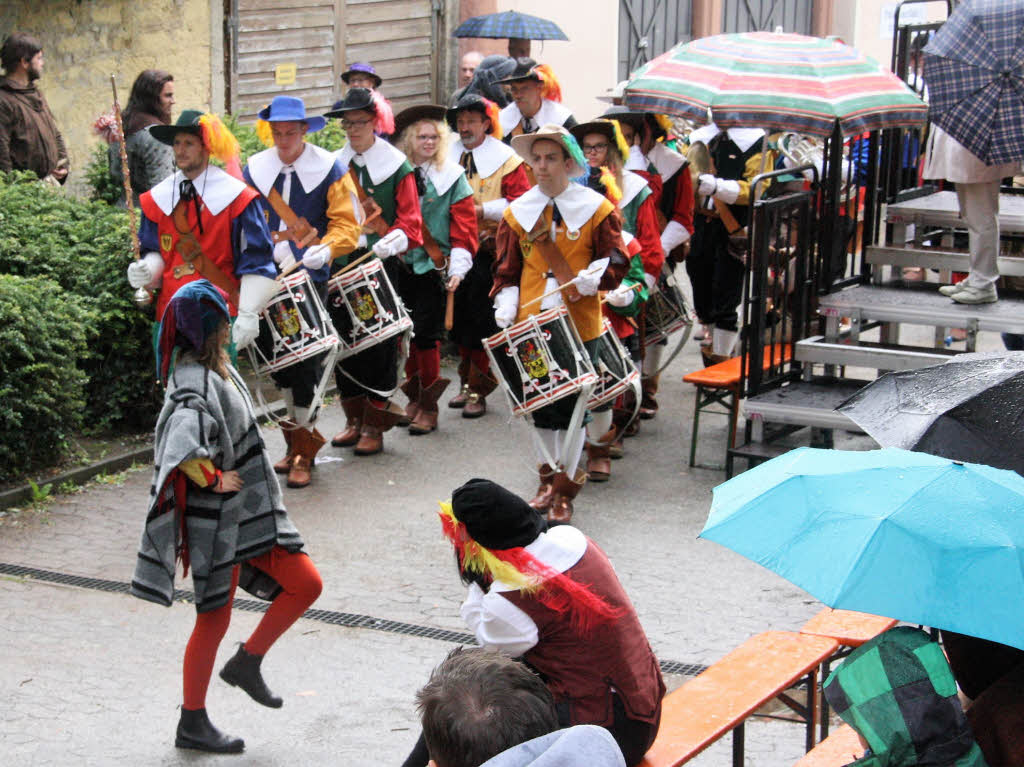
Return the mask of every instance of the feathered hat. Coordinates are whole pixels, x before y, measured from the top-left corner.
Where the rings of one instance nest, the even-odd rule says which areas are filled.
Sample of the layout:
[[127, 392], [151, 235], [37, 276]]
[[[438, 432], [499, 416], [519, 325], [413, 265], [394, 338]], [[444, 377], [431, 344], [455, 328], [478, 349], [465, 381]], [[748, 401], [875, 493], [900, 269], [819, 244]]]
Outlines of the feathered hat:
[[153, 125], [148, 128], [152, 136], [162, 143], [173, 146], [175, 136], [179, 133], [189, 133], [200, 137], [204, 147], [212, 157], [224, 163], [226, 172], [241, 180], [240, 148], [237, 140], [224, 123], [217, 115], [196, 110], [184, 110], [173, 125]]
[[539, 81], [543, 85], [542, 98], [561, 103], [562, 97], [560, 83], [549, 65], [539, 64], [529, 57], [516, 58], [516, 68], [509, 76], [497, 82], [507, 84], [529, 80]]
[[500, 108], [496, 103], [477, 94], [468, 94], [461, 97], [455, 105], [447, 110], [446, 115], [447, 121], [452, 131], [457, 131], [457, 117], [460, 111], [474, 111], [479, 113], [490, 120], [490, 128], [487, 133], [500, 141], [504, 137], [500, 122]]
[[532, 152], [532, 147], [535, 141], [543, 139], [554, 141], [562, 145], [566, 153], [576, 163], [577, 168], [569, 173], [571, 177], [582, 176], [588, 172], [588, 165], [583, 155], [581, 148], [571, 133], [563, 127], [555, 124], [548, 124], [543, 126], [535, 133], [519, 135], [512, 138], [511, 143], [512, 148], [528, 164], [533, 163]]

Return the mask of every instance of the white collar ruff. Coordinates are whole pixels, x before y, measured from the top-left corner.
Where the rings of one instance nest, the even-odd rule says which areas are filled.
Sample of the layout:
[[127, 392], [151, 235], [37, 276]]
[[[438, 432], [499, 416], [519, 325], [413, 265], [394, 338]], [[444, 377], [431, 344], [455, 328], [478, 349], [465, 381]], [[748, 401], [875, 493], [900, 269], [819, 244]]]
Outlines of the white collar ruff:
[[[559, 525], [544, 532], [524, 548], [527, 553], [556, 572], [563, 573], [578, 563], [585, 553], [588, 545], [587, 537], [578, 529], [569, 525]], [[515, 591], [519, 589], [497, 579], [491, 586], [490, 591], [499, 592]]]
[[[248, 185], [235, 178], [216, 166], [211, 165], [192, 182], [203, 203], [210, 214], [216, 216], [229, 206]], [[174, 174], [165, 178], [151, 190], [152, 199], [166, 216], [172, 214], [175, 204], [180, 200], [179, 187], [185, 177], [181, 170], [176, 170]]]
[[[481, 178], [487, 178], [494, 174], [510, 157], [514, 156], [518, 157], [513, 149], [508, 145], [488, 134], [479, 146], [471, 150], [474, 164]], [[456, 156], [460, 157], [463, 152], [467, 151], [459, 138], [452, 146], [450, 151]]]
[[435, 163], [429, 163], [424, 166], [420, 166], [426, 174], [438, 195], [444, 195], [464, 172], [462, 166], [450, 160], [448, 160], [442, 168], [438, 169]]
[[348, 143], [335, 154], [346, 168], [353, 163], [357, 165], [366, 167], [373, 183], [378, 184], [385, 180], [395, 173], [407, 158], [401, 151], [379, 137], [375, 137], [374, 142], [368, 150], [361, 154], [356, 154]]
[[[746, 128], [734, 127], [727, 130], [727, 137], [734, 142], [741, 151], [745, 152], [765, 134], [761, 128]], [[717, 125], [712, 122], [692, 132], [689, 137], [691, 143], [702, 143], [709, 144], [721, 131]]]
[[670, 179], [686, 162], [686, 158], [680, 154], [666, 147], [663, 143], [656, 143], [647, 156], [649, 161], [653, 164], [659, 175], [666, 181]]
[[[304, 150], [292, 165], [303, 190], [307, 193], [318, 186], [327, 176], [333, 167], [336, 160], [334, 153], [312, 144], [306, 143]], [[270, 192], [275, 181], [285, 166], [281, 160], [275, 147], [271, 147], [250, 157], [247, 164], [249, 174], [258, 190], [266, 197]]]
[[619, 203], [620, 208], [627, 206], [648, 184], [647, 180], [638, 174], [627, 170], [623, 170], [622, 198]]
[[[549, 124], [563, 125], [571, 114], [570, 110], [561, 103], [543, 99], [540, 110], [530, 119], [539, 127]], [[501, 110], [499, 117], [503, 134], [508, 135], [519, 124], [523, 117], [517, 105], [513, 102]]]
[[[553, 199], [569, 231], [579, 231], [599, 208], [605, 197], [594, 191], [575, 182], [571, 182], [563, 192]], [[535, 186], [510, 204], [508, 209], [516, 220], [527, 232], [531, 231], [547, 205], [553, 200], [540, 190], [539, 186]]]

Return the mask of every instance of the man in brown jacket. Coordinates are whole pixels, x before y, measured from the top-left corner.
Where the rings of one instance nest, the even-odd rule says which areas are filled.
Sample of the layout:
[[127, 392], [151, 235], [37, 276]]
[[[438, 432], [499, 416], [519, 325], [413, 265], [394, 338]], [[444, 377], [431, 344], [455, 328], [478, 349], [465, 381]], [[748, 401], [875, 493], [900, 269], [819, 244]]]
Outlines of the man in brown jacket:
[[44, 65], [42, 48], [38, 40], [24, 33], [13, 33], [6, 38], [0, 48], [0, 62], [6, 75], [0, 82], [0, 171], [31, 170], [47, 183], [63, 184], [67, 178], [69, 163], [64, 141], [43, 95], [34, 84], [41, 75]]

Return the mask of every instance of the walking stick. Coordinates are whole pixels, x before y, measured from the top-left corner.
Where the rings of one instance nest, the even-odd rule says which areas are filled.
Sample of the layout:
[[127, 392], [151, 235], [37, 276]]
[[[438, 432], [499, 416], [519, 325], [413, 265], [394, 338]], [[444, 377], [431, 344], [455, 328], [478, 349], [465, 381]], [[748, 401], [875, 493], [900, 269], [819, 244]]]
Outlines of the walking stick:
[[[140, 257], [140, 245], [137, 233], [137, 228], [130, 181], [130, 170], [128, 162], [124, 129], [121, 111], [117, 95], [115, 74], [110, 76], [112, 89], [114, 114], [119, 136], [119, 150], [122, 167], [122, 175], [126, 206], [129, 220], [129, 230], [134, 260], [138, 261]], [[133, 299], [137, 306], [144, 307], [150, 305], [153, 300], [153, 295], [146, 287], [140, 287], [134, 292]]]

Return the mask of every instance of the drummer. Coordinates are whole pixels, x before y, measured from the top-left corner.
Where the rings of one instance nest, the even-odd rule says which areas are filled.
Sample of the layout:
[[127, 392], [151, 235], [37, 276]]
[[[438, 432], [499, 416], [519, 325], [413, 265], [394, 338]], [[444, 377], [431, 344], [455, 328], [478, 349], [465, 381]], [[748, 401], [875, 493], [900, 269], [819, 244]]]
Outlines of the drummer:
[[[492, 290], [496, 322], [500, 328], [563, 303], [563, 296], [578, 334], [592, 356], [603, 327], [598, 289], [615, 289], [629, 267], [621, 232], [621, 218], [614, 205], [601, 195], [571, 180], [585, 173], [587, 166], [577, 141], [560, 125], [545, 125], [535, 134], [515, 136], [511, 147], [533, 168], [538, 184], [508, 206], [497, 231], [495, 277]], [[579, 397], [571, 395], [533, 412], [533, 420], [540, 441], [539, 490], [530, 505], [548, 512], [549, 521], [567, 523], [573, 514], [573, 501], [586, 479], [586, 471], [578, 470], [584, 435], [567, 432]], [[572, 281], [572, 285], [557, 292], [558, 285]], [[543, 301], [533, 301], [551, 292]]]
[[[637, 316], [650, 291], [655, 289], [664, 262], [653, 195], [646, 179], [623, 168], [630, 149], [616, 120], [598, 119], [578, 126], [571, 131], [580, 144], [589, 167], [588, 186], [604, 195], [618, 207], [623, 219], [623, 235], [631, 252], [630, 268], [620, 287], [607, 295], [603, 310], [613, 329], [639, 367], [642, 360], [642, 351], [635, 321], [629, 319]], [[618, 445], [620, 452], [623, 431], [631, 419], [637, 405], [634, 401], [620, 403], [614, 425], [611, 405], [595, 409], [592, 422], [588, 424], [588, 456], [587, 471], [591, 481], [607, 481], [610, 477], [611, 467], [610, 458], [613, 445]]]
[[[306, 142], [305, 135], [323, 129], [327, 121], [321, 116], [308, 116], [301, 98], [281, 95], [274, 98], [269, 105], [258, 113], [259, 120], [268, 123], [273, 146], [250, 157], [243, 172], [245, 180], [259, 191], [263, 199], [268, 223], [275, 239], [274, 260], [282, 272], [294, 270], [296, 262], [310, 277], [322, 303], [326, 305], [329, 270], [332, 259], [353, 251], [361, 230], [354, 214], [358, 200], [353, 182], [333, 153]], [[323, 375], [322, 360], [320, 356], [301, 361], [272, 375], [287, 408], [287, 419], [281, 423], [287, 454], [273, 466], [276, 473], [287, 474], [287, 486], [295, 488], [309, 486], [315, 457], [325, 440], [315, 426], [320, 403], [313, 401], [316, 388]], [[302, 219], [315, 230], [307, 234], [297, 224], [290, 228], [286, 220]]]
[[[368, 215], [358, 246], [350, 255], [357, 257], [369, 253], [383, 262], [383, 267], [393, 285], [398, 282], [398, 271], [405, 268], [396, 257], [422, 245], [422, 218], [413, 168], [403, 153], [375, 133], [385, 127], [381, 123], [384, 117], [370, 91], [364, 88], [352, 88], [324, 117], [339, 118], [349, 141], [337, 154], [356, 187], [361, 206]], [[383, 433], [405, 418], [404, 410], [389, 399], [397, 387], [399, 337], [392, 337], [338, 362], [336, 379], [347, 421], [345, 429], [333, 437], [332, 445], [339, 447], [354, 446], [355, 455], [372, 455], [383, 451]], [[344, 333], [344, 323], [348, 321], [346, 311], [333, 311], [332, 315], [339, 333]]]
[[448, 159], [450, 132], [445, 121], [446, 108], [437, 104], [409, 107], [396, 116], [395, 143], [413, 163], [423, 220], [423, 246], [407, 250], [401, 257], [409, 269], [399, 270], [396, 288], [413, 321], [413, 335], [405, 369], [406, 378], [401, 387], [410, 400], [406, 408], [409, 432], [415, 435], [426, 434], [436, 430], [438, 418], [438, 399], [450, 383], [449, 379], [440, 377], [440, 344], [444, 334], [446, 305], [471, 267], [477, 244], [477, 223], [472, 190], [460, 165]]

